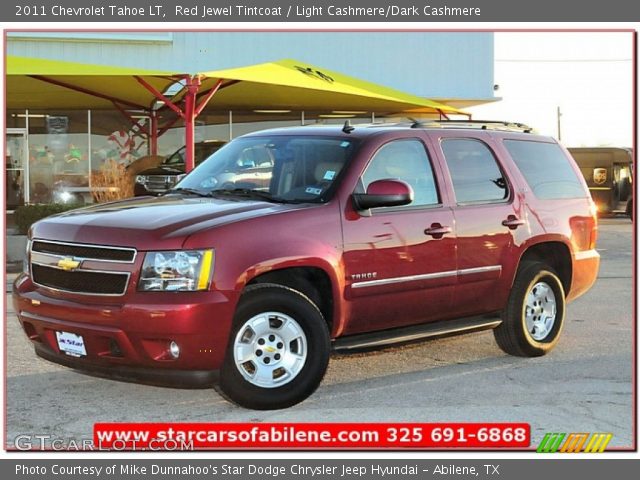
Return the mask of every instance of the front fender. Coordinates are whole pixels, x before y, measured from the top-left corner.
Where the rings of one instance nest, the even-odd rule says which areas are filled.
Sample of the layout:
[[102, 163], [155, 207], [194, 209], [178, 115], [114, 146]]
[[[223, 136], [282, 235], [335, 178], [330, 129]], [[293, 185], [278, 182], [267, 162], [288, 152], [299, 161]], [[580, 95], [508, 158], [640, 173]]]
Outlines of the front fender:
[[326, 273], [331, 283], [334, 305], [334, 330], [340, 329], [344, 315], [342, 295], [345, 279], [344, 268], [342, 260], [342, 237], [338, 201], [314, 207], [237, 222], [194, 234], [186, 240], [183, 248], [213, 248], [215, 252], [215, 261], [212, 282], [212, 289], [241, 292], [250, 281], [260, 275], [282, 269], [301, 267], [319, 268]]

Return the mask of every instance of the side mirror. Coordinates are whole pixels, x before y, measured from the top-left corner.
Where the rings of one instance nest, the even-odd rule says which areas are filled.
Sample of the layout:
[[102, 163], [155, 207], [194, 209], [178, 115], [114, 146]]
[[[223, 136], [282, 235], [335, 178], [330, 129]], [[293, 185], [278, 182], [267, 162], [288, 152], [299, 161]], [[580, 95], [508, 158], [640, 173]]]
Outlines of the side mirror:
[[353, 199], [354, 205], [357, 210], [365, 210], [373, 208], [399, 206], [410, 204], [414, 198], [414, 193], [412, 187], [404, 181], [389, 179], [373, 181], [368, 187], [366, 194], [353, 194]]

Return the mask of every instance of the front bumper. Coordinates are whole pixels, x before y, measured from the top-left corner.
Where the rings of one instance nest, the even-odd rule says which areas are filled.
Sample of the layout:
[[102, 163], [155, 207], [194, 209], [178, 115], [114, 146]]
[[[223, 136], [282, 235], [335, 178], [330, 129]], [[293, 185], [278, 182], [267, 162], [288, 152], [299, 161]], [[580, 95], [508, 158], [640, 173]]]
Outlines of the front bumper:
[[[120, 299], [118, 303], [95, 303], [101, 299], [97, 296], [83, 298], [75, 295], [56, 293], [34, 285], [26, 275], [20, 275], [14, 284], [13, 302], [15, 311], [25, 332], [34, 345], [38, 355], [48, 360], [78, 369], [92, 371], [109, 376], [153, 383], [168, 383], [186, 386], [211, 383], [223, 363], [231, 328], [233, 315], [238, 298], [235, 292], [151, 292], [130, 294]], [[74, 357], [60, 350], [55, 332], [67, 332], [82, 336], [87, 356]], [[180, 357], [174, 358], [168, 349], [171, 342], [176, 342], [180, 349]]]
[[115, 367], [97, 362], [76, 359], [68, 355], [56, 353], [42, 344], [34, 343], [35, 354], [44, 359], [71, 368], [112, 379], [161, 386], [185, 388], [201, 388], [213, 386], [219, 380], [219, 370], [175, 370], [159, 369], [119, 365]]

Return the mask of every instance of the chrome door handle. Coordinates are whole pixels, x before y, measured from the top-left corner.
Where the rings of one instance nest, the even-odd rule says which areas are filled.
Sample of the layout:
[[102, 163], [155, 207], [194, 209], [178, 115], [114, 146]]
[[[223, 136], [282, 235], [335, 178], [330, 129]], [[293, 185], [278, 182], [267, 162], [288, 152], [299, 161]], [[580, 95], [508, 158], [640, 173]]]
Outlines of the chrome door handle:
[[444, 226], [439, 223], [433, 223], [430, 227], [424, 230], [424, 234], [431, 236], [435, 238], [440, 238], [444, 235], [452, 232], [452, 228], [448, 226]]
[[513, 230], [525, 224], [524, 220], [520, 219], [514, 215], [509, 215], [506, 219], [502, 221], [502, 225], [507, 227], [512, 230]]

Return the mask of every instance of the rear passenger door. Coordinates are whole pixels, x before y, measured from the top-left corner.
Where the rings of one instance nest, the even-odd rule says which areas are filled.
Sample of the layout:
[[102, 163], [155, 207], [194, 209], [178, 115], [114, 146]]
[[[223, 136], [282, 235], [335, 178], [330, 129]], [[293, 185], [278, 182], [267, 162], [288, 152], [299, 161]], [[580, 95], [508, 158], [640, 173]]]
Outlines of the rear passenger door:
[[496, 154], [491, 137], [484, 132], [474, 132], [471, 136], [467, 130], [464, 135], [452, 130], [430, 133], [437, 150], [447, 168], [448, 185], [455, 203], [453, 210], [455, 219], [457, 240], [457, 283], [454, 294], [452, 312], [457, 316], [475, 315], [494, 311], [503, 307], [509, 291], [503, 271], [511, 260], [517, 236], [522, 236], [527, 228], [522, 207], [513, 186]]
[[438, 186], [442, 183], [441, 170], [432, 162], [423, 138], [409, 137], [382, 143], [372, 154], [370, 160], [361, 173], [356, 192], [364, 193], [371, 182], [384, 179], [400, 179], [411, 185], [415, 195], [412, 204], [400, 207], [375, 208], [369, 211], [349, 214], [343, 219], [344, 255], [347, 288], [346, 293], [350, 311], [350, 322], [346, 329], [345, 334], [385, 329], [434, 320], [447, 315], [451, 306], [456, 276], [455, 236], [452, 210], [444, 202]]

